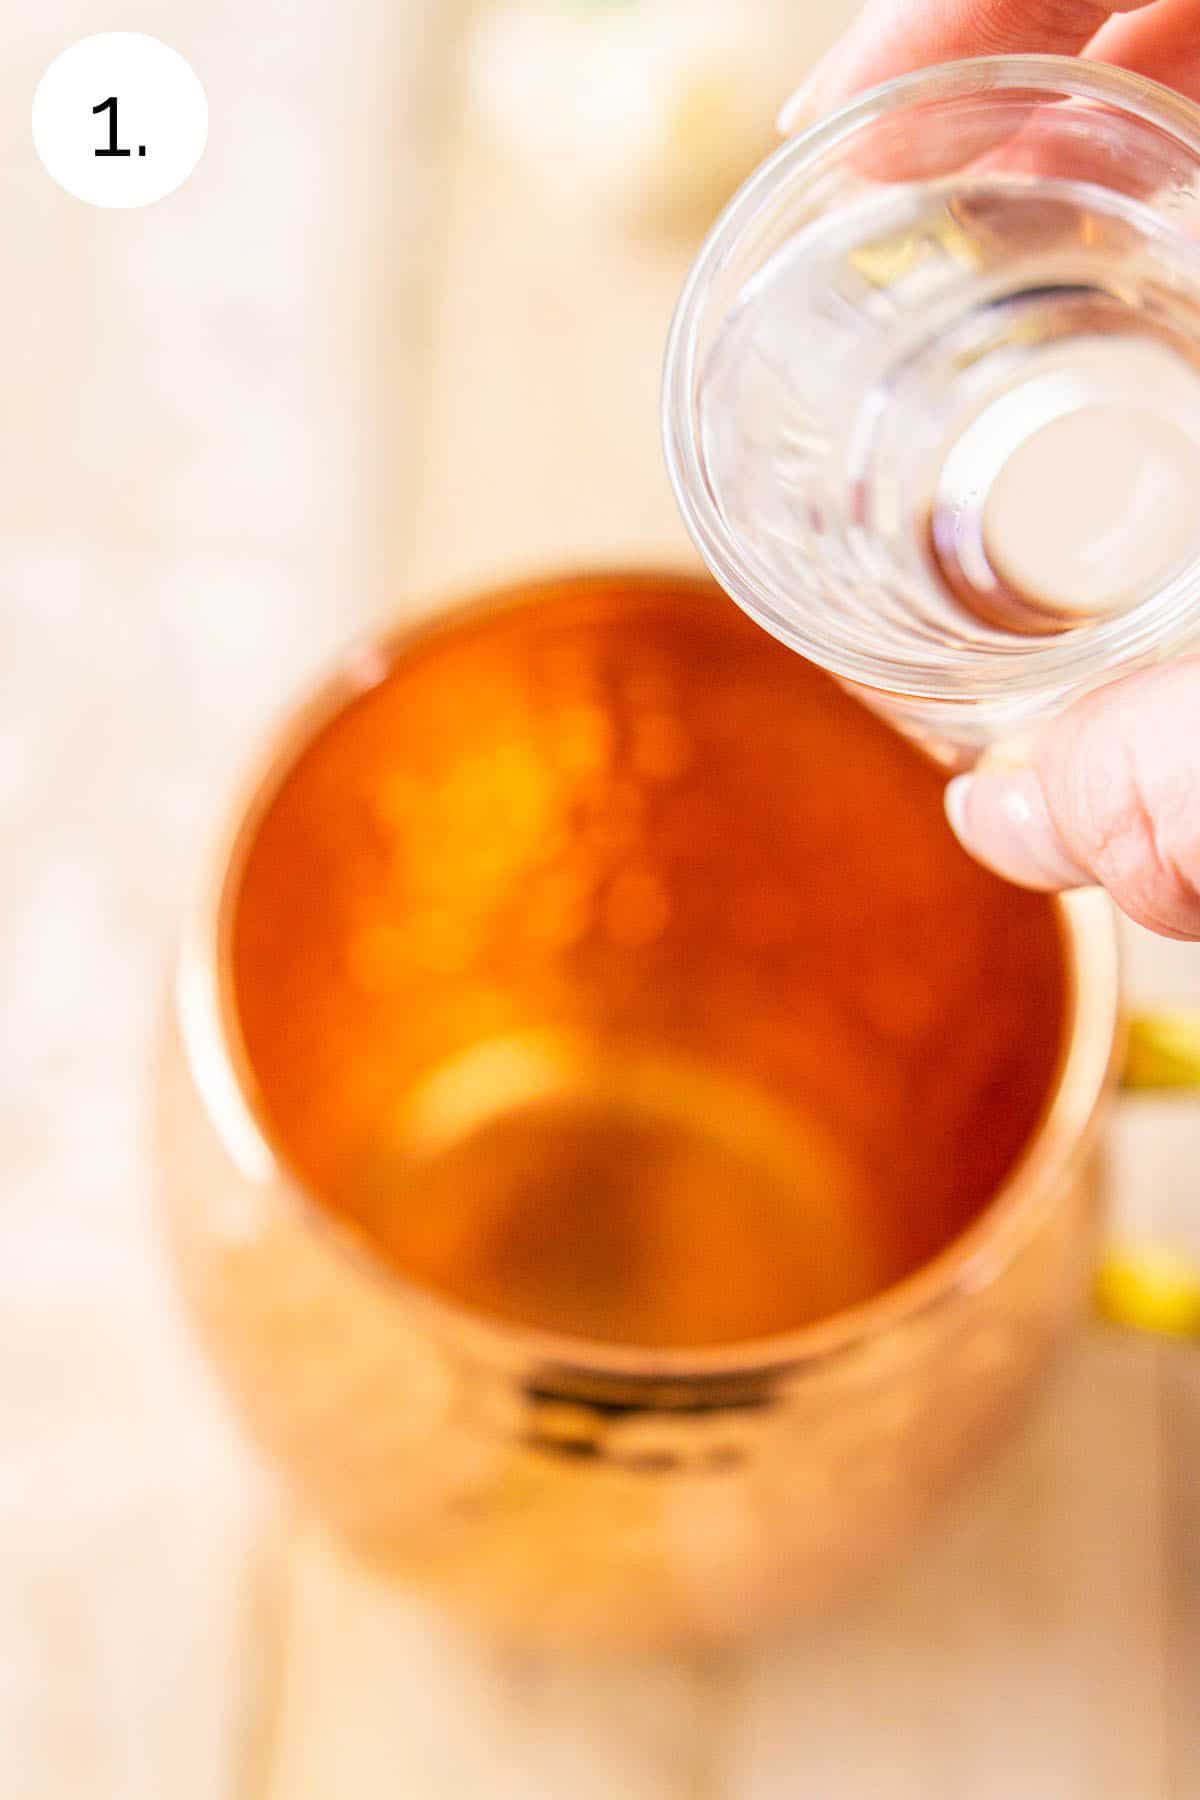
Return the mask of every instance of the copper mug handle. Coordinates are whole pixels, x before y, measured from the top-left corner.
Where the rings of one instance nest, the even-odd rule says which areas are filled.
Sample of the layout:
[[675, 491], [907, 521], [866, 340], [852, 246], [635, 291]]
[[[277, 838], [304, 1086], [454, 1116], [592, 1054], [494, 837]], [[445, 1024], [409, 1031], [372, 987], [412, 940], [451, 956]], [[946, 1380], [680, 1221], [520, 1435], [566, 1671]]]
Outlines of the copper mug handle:
[[[1096, 1294], [1100, 1316], [1118, 1324], [1166, 1336], [1200, 1339], [1200, 1262], [1169, 1245], [1144, 1241], [1114, 1244], [1104, 1255], [1098, 1272]], [[1200, 1092], [1200, 1008], [1138, 1012], [1130, 1018], [1120, 1086], [1127, 1092]]]

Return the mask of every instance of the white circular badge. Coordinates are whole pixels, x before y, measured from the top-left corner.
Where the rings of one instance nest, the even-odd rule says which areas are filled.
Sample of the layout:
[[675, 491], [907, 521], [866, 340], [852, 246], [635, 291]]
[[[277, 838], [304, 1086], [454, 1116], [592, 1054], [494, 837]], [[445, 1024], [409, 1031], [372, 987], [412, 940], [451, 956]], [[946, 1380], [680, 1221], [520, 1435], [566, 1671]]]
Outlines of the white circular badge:
[[33, 100], [32, 133], [39, 157], [53, 179], [70, 194], [99, 208], [137, 208], [161, 199], [182, 184], [199, 161], [207, 140], [208, 110], [203, 86], [185, 59], [156, 38], [134, 32], [111, 32], [85, 37], [58, 56], [41, 78]]

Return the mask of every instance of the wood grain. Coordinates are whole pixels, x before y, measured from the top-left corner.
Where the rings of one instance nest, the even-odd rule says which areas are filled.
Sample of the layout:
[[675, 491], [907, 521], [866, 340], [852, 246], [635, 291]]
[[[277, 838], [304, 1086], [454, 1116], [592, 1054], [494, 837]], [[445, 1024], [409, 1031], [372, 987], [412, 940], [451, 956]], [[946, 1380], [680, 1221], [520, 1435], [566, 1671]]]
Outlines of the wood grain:
[[[656, 371], [688, 247], [633, 239], [587, 218], [549, 218], [462, 115], [457, 69], [465, 16], [458, 4], [130, 0], [119, 24], [160, 34], [190, 56], [208, 89], [215, 127], [203, 165], [179, 196], [141, 215], [99, 215], [51, 188], [28, 147], [28, 106], [40, 68], [97, 22], [82, 0], [57, 0], [12, 18], [0, 80], [9, 279], [3, 297], [8, 437], [0, 504], [3, 666], [18, 672], [0, 712], [0, 805], [12, 856], [0, 917], [14, 957], [0, 996], [6, 1022], [0, 1405], [0, 1792], [17, 1800], [405, 1797], [759, 1800], [798, 1796], [1182, 1800], [1200, 1792], [1200, 1366], [1193, 1352], [1095, 1331], [1057, 1375], [1028, 1431], [887, 1580], [802, 1641], [738, 1662], [582, 1666], [492, 1655], [400, 1596], [378, 1592], [315, 1536], [280, 1523], [272, 1493], [235, 1440], [181, 1324], [158, 1250], [146, 1096], [174, 921], [216, 793], [262, 720], [349, 629], [472, 583], [551, 563], [688, 557], [658, 456]], [[1200, 1116], [1149, 1099], [1127, 1107], [1114, 1128], [1114, 1186], [1122, 1222], [1200, 1243]], [[1129, 934], [1135, 996], [1200, 995], [1200, 951]], [[808, 31], [811, 49], [838, 24], [832, 7]]]
[[[328, 1791], [338, 1746], [353, 1757], [355, 1795], [601, 1796], [749, 1800], [835, 1795], [876, 1799], [1181, 1800], [1200, 1789], [1195, 1750], [1198, 1573], [1193, 1352], [1095, 1329], [1054, 1377], [1028, 1428], [901, 1566], [841, 1616], [789, 1646], [719, 1663], [588, 1667], [491, 1655], [344, 1566], [328, 1545], [301, 1529], [290, 1558], [294, 1605], [283, 1684], [280, 1748], [271, 1800], [300, 1800]], [[657, 360], [687, 255], [683, 247], [641, 242], [589, 220], [549, 222], [466, 122], [455, 132], [439, 307], [434, 312], [427, 463], [405, 584], [418, 608], [444, 592], [545, 563], [689, 557], [665, 484], [657, 438]], [[1114, 1210], [1134, 1230], [1193, 1231], [1199, 1123], [1176, 1103], [1140, 1100], [1117, 1123]], [[1200, 984], [1200, 952], [1129, 933], [1134, 994], [1161, 1000]]]
[[[179, 911], [225, 778], [274, 707], [370, 612], [375, 502], [361, 449], [374, 408], [372, 336], [395, 345], [395, 320], [428, 299], [429, 267], [418, 253], [442, 47], [434, 8], [369, 6], [290, 4], [132, 0], [110, 21], [79, 0], [9, 10], [0, 80], [6, 275], [0, 306], [5, 356], [5, 434], [0, 501], [0, 813], [5, 841], [2, 1088], [0, 1280], [0, 1791], [9, 1800], [215, 1800], [233, 1791], [258, 1708], [256, 1574], [275, 1504], [229, 1423], [183, 1324], [159, 1251], [149, 1100], [161, 1007]], [[177, 195], [143, 212], [99, 212], [61, 193], [35, 159], [28, 124], [39, 74], [71, 42], [108, 24], [156, 33], [189, 57], [208, 90], [212, 128], [203, 162]], [[417, 385], [411, 358], [388, 368], [388, 433]], [[411, 252], [393, 262], [398, 218], [410, 220]], [[387, 308], [375, 279], [386, 231]]]

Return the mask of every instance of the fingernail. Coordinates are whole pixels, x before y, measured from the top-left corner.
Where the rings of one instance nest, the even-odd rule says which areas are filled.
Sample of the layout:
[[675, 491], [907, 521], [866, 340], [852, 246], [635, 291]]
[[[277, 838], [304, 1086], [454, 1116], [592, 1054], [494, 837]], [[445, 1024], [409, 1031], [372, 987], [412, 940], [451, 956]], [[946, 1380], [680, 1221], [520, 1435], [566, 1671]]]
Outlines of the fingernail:
[[945, 792], [945, 808], [950, 825], [963, 847], [979, 861], [1012, 882], [1031, 889], [1054, 891], [1090, 885], [1093, 878], [1071, 858], [1050, 817], [1042, 787], [1035, 768], [988, 767], [952, 779]]
[[822, 110], [819, 99], [824, 63], [822, 58], [784, 103], [777, 114], [776, 129], [781, 136], [792, 135], [816, 121]]

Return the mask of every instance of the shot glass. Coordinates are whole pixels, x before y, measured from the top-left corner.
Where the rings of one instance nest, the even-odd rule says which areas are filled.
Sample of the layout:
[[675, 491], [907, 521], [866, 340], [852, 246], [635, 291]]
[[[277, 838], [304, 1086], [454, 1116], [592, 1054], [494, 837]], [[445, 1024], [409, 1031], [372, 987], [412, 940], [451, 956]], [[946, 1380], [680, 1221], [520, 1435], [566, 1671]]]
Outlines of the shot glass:
[[670, 474], [690, 533], [721, 585], [762, 627], [839, 678], [945, 763], [967, 765], [989, 744], [1028, 732], [1082, 691], [1197, 643], [1200, 615], [1200, 110], [1161, 86], [1119, 69], [1055, 57], [1000, 57], [946, 64], [881, 85], [779, 149], [751, 178], [715, 223], [679, 300], [666, 355], [662, 420]]

